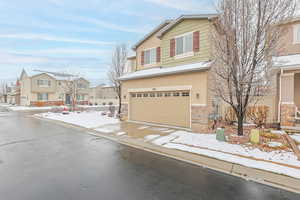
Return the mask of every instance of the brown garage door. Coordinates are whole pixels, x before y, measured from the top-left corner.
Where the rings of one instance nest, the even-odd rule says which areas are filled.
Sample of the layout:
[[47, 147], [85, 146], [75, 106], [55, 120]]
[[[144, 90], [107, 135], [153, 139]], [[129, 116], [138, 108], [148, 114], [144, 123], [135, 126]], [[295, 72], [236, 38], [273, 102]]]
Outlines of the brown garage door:
[[174, 126], [190, 128], [190, 95], [189, 91], [168, 91], [164, 92], [148, 92], [130, 93], [130, 112], [129, 114], [130, 120], [154, 123], [167, 125]]

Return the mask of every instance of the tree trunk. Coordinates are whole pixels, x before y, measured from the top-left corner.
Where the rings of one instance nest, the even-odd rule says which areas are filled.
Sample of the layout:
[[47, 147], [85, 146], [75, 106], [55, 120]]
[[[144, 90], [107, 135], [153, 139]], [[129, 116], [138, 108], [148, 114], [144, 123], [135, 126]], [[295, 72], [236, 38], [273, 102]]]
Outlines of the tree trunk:
[[243, 136], [243, 121], [244, 117], [242, 115], [238, 115], [237, 119], [238, 117], [238, 136]]
[[121, 101], [121, 97], [119, 97], [119, 103], [118, 114], [120, 118], [121, 110], [121, 104], [122, 106]]

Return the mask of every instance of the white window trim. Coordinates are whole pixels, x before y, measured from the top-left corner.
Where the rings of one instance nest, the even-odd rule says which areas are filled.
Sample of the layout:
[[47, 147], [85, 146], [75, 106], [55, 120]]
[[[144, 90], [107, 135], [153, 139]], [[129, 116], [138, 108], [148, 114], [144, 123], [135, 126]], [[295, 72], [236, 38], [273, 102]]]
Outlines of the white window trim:
[[[175, 38], [175, 54], [174, 58], [176, 59], [180, 59], [188, 57], [194, 56], [194, 50], [193, 52], [194, 47], [193, 40], [193, 33], [194, 33], [192, 30], [191, 32], [183, 33], [185, 34], [177, 35]], [[176, 39], [182, 37], [189, 35], [191, 34], [192, 36], [192, 51], [188, 52], [187, 52], [180, 54], [177, 55], [176, 52], [176, 48], [177, 44]], [[185, 39], [183, 42], [183, 48], [185, 45]]]
[[[41, 102], [44, 102], [49, 101], [49, 93], [37, 93], [37, 100]], [[38, 96], [39, 98], [39, 94], [47, 94], [47, 99], [45, 99], [39, 100]]]
[[[144, 54], [144, 59], [143, 57], [144, 61], [144, 65], [142, 66], [147, 67], [151, 67], [155, 65], [156, 63], [157, 65], [157, 50], [156, 52], [157, 47], [151, 47], [153, 48], [148, 48], [143, 50]], [[146, 51], [150, 51], [153, 50], [154, 49], [156, 55], [155, 56], [155, 61], [153, 63], [145, 64], [145, 53]]]
[[293, 43], [296, 44], [300, 44], [300, 38], [297, 38], [298, 33], [298, 29], [300, 32], [300, 24], [296, 24], [298, 25], [294, 25], [293, 29], [293, 33], [294, 37], [292, 38], [294, 38]]
[[[48, 88], [51, 87], [51, 81], [47, 79], [38, 79], [37, 82], [38, 87]], [[40, 85], [38, 82], [40, 81], [47, 81], [48, 83], [47, 85]], [[49, 82], [50, 82], [50, 86], [49, 86]]]

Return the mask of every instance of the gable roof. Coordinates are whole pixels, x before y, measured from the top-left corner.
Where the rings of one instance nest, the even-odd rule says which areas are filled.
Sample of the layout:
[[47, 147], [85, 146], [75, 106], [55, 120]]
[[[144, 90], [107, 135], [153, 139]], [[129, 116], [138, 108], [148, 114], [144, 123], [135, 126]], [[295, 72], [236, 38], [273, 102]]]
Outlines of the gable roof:
[[132, 47], [133, 50], [136, 50], [138, 46], [139, 46], [145, 41], [157, 32], [159, 31], [166, 26], [172, 22], [172, 20], [166, 20], [160, 24], [156, 27], [149, 33], [147, 34], [140, 40], [134, 45]]
[[174, 20], [166, 26], [161, 29], [158, 34], [158, 38], [160, 38], [172, 28], [176, 25], [182, 21], [186, 19], [210, 19], [218, 16], [218, 14], [198, 14], [196, 15], [182, 15], [178, 18], [175, 20]]

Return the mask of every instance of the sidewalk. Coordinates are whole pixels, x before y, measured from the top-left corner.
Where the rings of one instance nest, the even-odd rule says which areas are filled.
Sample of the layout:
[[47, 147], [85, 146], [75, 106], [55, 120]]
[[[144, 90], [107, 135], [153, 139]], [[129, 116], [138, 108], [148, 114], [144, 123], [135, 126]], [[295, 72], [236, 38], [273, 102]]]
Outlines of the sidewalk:
[[[214, 134], [195, 134], [184, 131], [169, 128], [165, 128], [126, 122], [116, 122], [116, 119], [105, 117], [93, 121], [101, 125], [97, 126], [87, 125], [81, 122], [89, 115], [96, 115], [92, 113], [82, 114], [74, 114], [74, 116], [66, 116], [62, 121], [62, 118], [52, 116], [48, 119], [40, 115], [36, 115], [36, 118], [53, 121], [68, 126], [73, 126], [88, 131], [89, 134], [107, 138], [118, 142], [122, 144], [152, 152], [158, 154], [194, 164], [200, 166], [209, 168], [229, 174], [241, 177], [247, 179], [281, 188], [295, 192], [300, 193], [300, 162], [295, 160], [292, 154], [287, 153], [274, 154], [262, 153], [255, 149], [244, 149], [239, 146], [225, 146], [229, 143], [221, 143], [215, 140]], [[208, 143], [216, 141], [212, 148]], [[73, 119], [76, 117], [84, 117], [81, 119]], [[203, 137], [207, 141], [200, 142]], [[98, 112], [97, 117], [101, 116]], [[262, 158], [268, 158], [268, 160]]]

